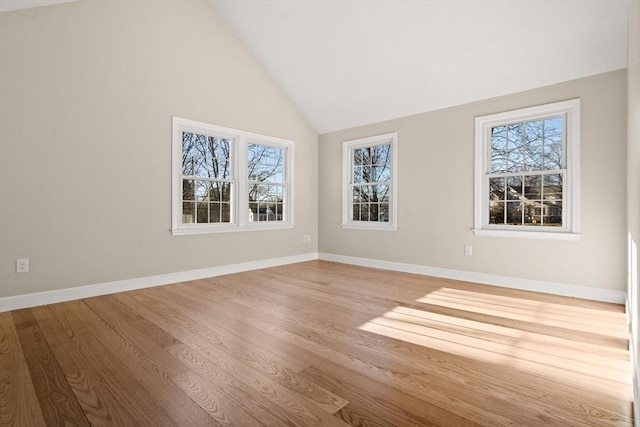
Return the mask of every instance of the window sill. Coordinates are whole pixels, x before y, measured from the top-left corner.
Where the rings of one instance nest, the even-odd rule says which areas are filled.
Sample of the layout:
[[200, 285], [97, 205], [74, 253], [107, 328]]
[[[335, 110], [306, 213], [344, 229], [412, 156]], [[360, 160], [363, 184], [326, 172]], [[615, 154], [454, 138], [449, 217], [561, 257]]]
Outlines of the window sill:
[[280, 223], [276, 224], [249, 224], [240, 226], [235, 224], [227, 225], [223, 225], [212, 227], [187, 226], [171, 229], [172, 235], [186, 235], [209, 234], [233, 232], [257, 231], [290, 229], [294, 227], [294, 224], [290, 223]]
[[343, 229], [356, 229], [365, 230], [388, 231], [397, 231], [397, 226], [391, 224], [385, 225], [381, 225], [378, 223], [371, 224], [371, 223], [360, 224], [354, 223], [343, 223], [342, 226]]
[[495, 237], [520, 238], [554, 240], [577, 241], [581, 239], [581, 233], [576, 233], [563, 231], [559, 232], [550, 231], [522, 230], [488, 229], [473, 229], [474, 235], [478, 236]]

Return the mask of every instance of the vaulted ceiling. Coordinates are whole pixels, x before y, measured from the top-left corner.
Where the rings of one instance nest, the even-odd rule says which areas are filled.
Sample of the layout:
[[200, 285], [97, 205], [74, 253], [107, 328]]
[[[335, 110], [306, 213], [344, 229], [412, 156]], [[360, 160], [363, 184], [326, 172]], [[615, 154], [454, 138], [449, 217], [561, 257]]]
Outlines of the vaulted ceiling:
[[[626, 67], [628, 0], [241, 0], [210, 0], [223, 19], [300, 109], [318, 133], [322, 133], [452, 106], [574, 79]], [[0, 11], [64, 1], [60, 0], [0, 0]]]
[[626, 67], [628, 1], [624, 0], [369, 0], [355, 1], [333, 0], [314, 1], [212, 0], [222, 17], [302, 111], [317, 131], [321, 133], [428, 111], [552, 84]]

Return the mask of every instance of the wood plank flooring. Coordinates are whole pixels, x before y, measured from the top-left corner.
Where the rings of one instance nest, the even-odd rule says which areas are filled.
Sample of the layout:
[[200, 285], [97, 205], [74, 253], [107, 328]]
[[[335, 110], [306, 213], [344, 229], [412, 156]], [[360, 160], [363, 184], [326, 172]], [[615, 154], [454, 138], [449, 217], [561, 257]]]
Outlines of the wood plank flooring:
[[520, 291], [321, 261], [320, 260], [9, 312], [0, 314], [0, 425], [12, 426], [74, 425], [113, 426], [457, 426], [632, 426], [632, 401], [626, 319], [623, 306]]

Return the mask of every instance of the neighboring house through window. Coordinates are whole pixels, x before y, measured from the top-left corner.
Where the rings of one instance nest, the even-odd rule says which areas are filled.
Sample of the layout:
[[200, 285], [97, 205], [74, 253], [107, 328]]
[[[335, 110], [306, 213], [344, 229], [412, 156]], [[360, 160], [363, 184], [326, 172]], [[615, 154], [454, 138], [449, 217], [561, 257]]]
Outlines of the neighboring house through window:
[[395, 230], [397, 226], [396, 201], [396, 178], [397, 136], [396, 132], [382, 135], [343, 142], [343, 227], [388, 230]]
[[566, 239], [574, 240], [579, 238], [579, 184], [580, 100], [576, 99], [480, 117], [476, 117], [475, 220], [474, 234], [479, 235]]
[[291, 227], [293, 211], [292, 197], [293, 193], [291, 177], [292, 172], [293, 142], [247, 132], [174, 117], [173, 122], [173, 185], [172, 234], [189, 234]]

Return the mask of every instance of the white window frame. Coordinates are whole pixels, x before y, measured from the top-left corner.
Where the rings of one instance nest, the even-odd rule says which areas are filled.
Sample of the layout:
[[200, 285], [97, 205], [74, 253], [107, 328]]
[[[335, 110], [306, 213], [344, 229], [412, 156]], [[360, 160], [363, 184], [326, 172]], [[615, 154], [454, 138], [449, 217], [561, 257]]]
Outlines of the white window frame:
[[[259, 230], [282, 229], [292, 228], [294, 224], [293, 174], [294, 142], [287, 140], [273, 137], [173, 116], [172, 121], [172, 226], [171, 231], [173, 235], [184, 235]], [[182, 135], [184, 131], [225, 138], [233, 141], [231, 153], [232, 174], [231, 179], [233, 185], [231, 223], [212, 223], [182, 224]], [[247, 156], [248, 144], [251, 143], [270, 146], [284, 149], [284, 167], [285, 183], [283, 221], [250, 221]]]
[[[580, 235], [580, 98], [483, 116], [475, 117], [475, 168], [474, 191], [474, 234], [480, 236], [488, 236], [567, 240], [579, 240]], [[564, 173], [563, 204], [563, 227], [534, 227], [489, 223], [489, 177], [491, 170], [491, 130], [495, 127], [514, 123], [531, 121], [559, 116], [563, 117], [564, 130], [563, 135], [563, 169]]]
[[[342, 210], [342, 227], [349, 229], [358, 229], [392, 231], [397, 230], [397, 132], [367, 137], [343, 142], [343, 166], [342, 193], [343, 197]], [[360, 148], [390, 144], [390, 164], [391, 172], [390, 181], [388, 182], [390, 195], [389, 200], [389, 221], [385, 222], [375, 221], [356, 221], [352, 220], [353, 204], [352, 190], [353, 164], [353, 151]]]

